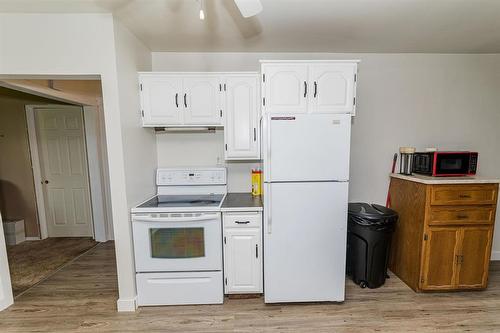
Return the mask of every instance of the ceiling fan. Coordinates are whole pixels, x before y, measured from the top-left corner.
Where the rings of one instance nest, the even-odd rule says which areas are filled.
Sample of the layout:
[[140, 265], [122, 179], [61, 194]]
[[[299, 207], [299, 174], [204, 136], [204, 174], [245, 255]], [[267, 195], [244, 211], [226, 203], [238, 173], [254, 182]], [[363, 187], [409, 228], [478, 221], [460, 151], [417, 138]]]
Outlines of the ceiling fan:
[[[239, 10], [242, 16], [246, 18], [254, 16], [261, 12], [263, 8], [260, 0], [234, 0], [236, 6]], [[204, 0], [198, 0], [200, 6], [200, 10], [199, 14], [200, 20], [205, 20], [204, 4]]]
[[256, 15], [261, 12], [263, 8], [261, 3], [260, 0], [234, 0], [234, 1], [240, 12], [243, 17], [246, 18]]

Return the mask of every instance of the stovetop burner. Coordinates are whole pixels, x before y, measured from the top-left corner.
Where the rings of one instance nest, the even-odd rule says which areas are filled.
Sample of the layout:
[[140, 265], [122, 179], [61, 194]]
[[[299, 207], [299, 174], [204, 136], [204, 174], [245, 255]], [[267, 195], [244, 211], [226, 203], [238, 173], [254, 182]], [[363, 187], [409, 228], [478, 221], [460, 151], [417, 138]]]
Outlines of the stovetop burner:
[[211, 194], [209, 195], [158, 195], [137, 207], [138, 208], [158, 208], [167, 207], [171, 208], [186, 207], [218, 207], [224, 196], [223, 194]]

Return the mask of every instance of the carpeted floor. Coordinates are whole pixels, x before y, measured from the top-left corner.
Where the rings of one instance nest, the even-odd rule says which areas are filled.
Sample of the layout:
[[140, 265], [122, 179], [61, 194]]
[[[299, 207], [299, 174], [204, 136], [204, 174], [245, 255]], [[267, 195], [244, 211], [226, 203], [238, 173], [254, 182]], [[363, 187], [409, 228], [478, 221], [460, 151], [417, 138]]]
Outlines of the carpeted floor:
[[34, 241], [27, 241], [17, 245], [7, 247], [7, 251], [12, 285], [14, 296], [16, 296], [47, 277], [51, 275], [61, 267], [88, 250], [98, 244], [91, 238], [63, 237], [65, 238], [48, 238], [44, 240]]

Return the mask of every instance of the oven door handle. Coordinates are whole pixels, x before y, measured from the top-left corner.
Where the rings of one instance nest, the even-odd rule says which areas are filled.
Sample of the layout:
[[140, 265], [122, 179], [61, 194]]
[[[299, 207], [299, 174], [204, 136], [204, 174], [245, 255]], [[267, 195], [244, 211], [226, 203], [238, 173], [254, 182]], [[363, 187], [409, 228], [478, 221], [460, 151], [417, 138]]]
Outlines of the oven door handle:
[[192, 222], [212, 220], [217, 219], [218, 215], [219, 214], [211, 214], [209, 215], [205, 215], [193, 217], [158, 217], [138, 216], [134, 216], [132, 220], [134, 221], [132, 222], [156, 222], [160, 223], [185, 222]]

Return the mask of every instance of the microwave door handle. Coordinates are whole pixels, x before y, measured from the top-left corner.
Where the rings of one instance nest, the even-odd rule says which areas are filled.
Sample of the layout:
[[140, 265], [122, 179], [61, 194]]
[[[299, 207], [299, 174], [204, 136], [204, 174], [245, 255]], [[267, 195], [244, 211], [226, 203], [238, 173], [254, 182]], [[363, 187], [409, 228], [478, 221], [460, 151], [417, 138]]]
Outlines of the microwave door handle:
[[155, 217], [141, 216], [137, 216], [133, 217], [133, 221], [136, 222], [157, 222], [161, 223], [174, 222], [191, 222], [211, 220], [217, 218], [217, 214], [212, 214], [208, 215], [205, 215], [193, 217]]

